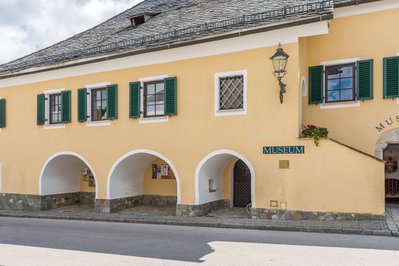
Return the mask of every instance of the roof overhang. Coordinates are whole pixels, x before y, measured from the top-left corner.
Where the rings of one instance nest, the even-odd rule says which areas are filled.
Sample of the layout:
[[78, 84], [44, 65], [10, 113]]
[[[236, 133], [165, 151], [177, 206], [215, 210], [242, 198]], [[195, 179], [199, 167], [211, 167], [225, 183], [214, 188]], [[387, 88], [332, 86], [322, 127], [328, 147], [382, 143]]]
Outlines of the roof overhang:
[[242, 36], [250, 35], [265, 32], [274, 31], [297, 26], [315, 23], [330, 20], [333, 18], [333, 12], [324, 14], [302, 19], [280, 23], [269, 24], [265, 26], [256, 27], [238, 30], [223, 34], [220, 34], [209, 37], [199, 38], [194, 40], [177, 42], [153, 47], [149, 47], [142, 49], [121, 53], [89, 58], [43, 67], [31, 68], [17, 72], [3, 75], [0, 75], [0, 80], [39, 73], [63, 69], [96, 63], [120, 58], [166, 50], [195, 45], [234, 38]]

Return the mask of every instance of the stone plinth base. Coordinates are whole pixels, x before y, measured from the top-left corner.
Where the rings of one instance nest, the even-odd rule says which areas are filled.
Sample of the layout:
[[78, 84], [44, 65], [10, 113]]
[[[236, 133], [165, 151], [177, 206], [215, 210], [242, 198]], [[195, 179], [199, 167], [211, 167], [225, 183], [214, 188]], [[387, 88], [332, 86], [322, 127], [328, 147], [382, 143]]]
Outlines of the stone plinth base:
[[344, 221], [367, 220], [383, 220], [386, 218], [383, 216], [367, 214], [344, 213], [324, 212], [316, 212], [294, 211], [270, 209], [252, 208], [251, 210], [251, 214], [253, 218], [274, 220], [292, 220], [301, 221], [305, 220], [324, 221]]
[[176, 206], [177, 200], [177, 196], [166, 196], [146, 195], [137, 196], [110, 200], [104, 199], [97, 199], [95, 202], [95, 207], [98, 211], [106, 213], [115, 212], [125, 209], [132, 208], [138, 205], [149, 205], [157, 207], [170, 206]]
[[72, 205], [81, 203], [82, 204], [94, 204], [95, 193], [79, 192], [74, 193], [69, 193], [50, 195], [46, 195], [42, 196], [38, 195], [16, 194], [0, 194], [0, 210], [26, 210], [41, 211], [48, 210], [64, 206]]
[[230, 200], [216, 200], [218, 201], [209, 202], [204, 204], [196, 205], [190, 205], [178, 204], [176, 208], [176, 215], [179, 216], [188, 216], [192, 217], [199, 216], [203, 216], [215, 210], [223, 208], [229, 208], [230, 206]]

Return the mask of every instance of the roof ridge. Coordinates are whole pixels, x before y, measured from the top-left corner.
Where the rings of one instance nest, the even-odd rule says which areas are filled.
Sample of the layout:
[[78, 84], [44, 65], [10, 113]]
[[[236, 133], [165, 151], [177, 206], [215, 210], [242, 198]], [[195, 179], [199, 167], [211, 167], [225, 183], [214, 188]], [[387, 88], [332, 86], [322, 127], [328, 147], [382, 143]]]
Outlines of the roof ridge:
[[[135, 37], [128, 34], [120, 36], [119, 40], [115, 37], [115, 42], [105, 43], [110, 38], [123, 28], [114, 28], [110, 27], [110, 31], [104, 39], [98, 38], [97, 42], [93, 45], [82, 49], [85, 39], [74, 47], [66, 47], [70, 49], [60, 53], [59, 50], [51, 51], [46, 55], [38, 55], [36, 58], [21, 60], [27, 56], [5, 64], [0, 65], [0, 73], [11, 73], [34, 67], [47, 66], [101, 55], [124, 51], [134, 48], [144, 48], [156, 45], [179, 41], [179, 42], [198, 37], [203, 37], [206, 35], [212, 35], [225, 32], [229, 30], [236, 30], [241, 28], [258, 26], [280, 21], [284, 19], [290, 20], [295, 19], [295, 15], [299, 19], [306, 15], [308, 16], [331, 12], [334, 6], [334, 0], [304, 0], [299, 3], [295, 0], [296, 5], [287, 5], [286, 2], [273, 5], [271, 9], [267, 9], [263, 12], [257, 12], [262, 3], [267, 4], [270, 1], [252, 0], [252, 8], [248, 8], [234, 16], [235, 12], [232, 12], [222, 20], [200, 23], [185, 23], [188, 25], [179, 29], [166, 26], [167, 31], [159, 31], [152, 34], [146, 34], [148, 29], [158, 29], [156, 28], [145, 28]], [[162, 14], [167, 12], [164, 8], [167, 10], [175, 10], [182, 7], [172, 0], [147, 0], [123, 12], [92, 28], [51, 46], [36, 52], [32, 54], [37, 54], [56, 45], [71, 39], [76, 38], [79, 42], [79, 37], [91, 30], [127, 13], [143, 4], [160, 3], [158, 6], [148, 6], [148, 10], [160, 8]], [[199, 0], [180, 0], [183, 5], [190, 3], [194, 6], [201, 4], [207, 5]], [[203, 0], [203, 2], [208, 2], [208, 5], [214, 5], [213, 1]], [[149, 27], [156, 27], [161, 24], [156, 22]], [[163, 6], [164, 4], [170, 2], [170, 6]], [[245, 11], [254, 13], [244, 13]], [[120, 23], [120, 20], [114, 23]], [[240, 1], [236, 0], [236, 4]]]

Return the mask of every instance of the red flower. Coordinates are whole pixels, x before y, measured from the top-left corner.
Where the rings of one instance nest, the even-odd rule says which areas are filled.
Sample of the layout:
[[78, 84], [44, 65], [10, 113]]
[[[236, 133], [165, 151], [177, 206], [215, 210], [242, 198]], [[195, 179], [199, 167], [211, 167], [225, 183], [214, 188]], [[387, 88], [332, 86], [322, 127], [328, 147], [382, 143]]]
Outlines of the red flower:
[[308, 125], [306, 126], [310, 129], [315, 129], [317, 127], [314, 125]]

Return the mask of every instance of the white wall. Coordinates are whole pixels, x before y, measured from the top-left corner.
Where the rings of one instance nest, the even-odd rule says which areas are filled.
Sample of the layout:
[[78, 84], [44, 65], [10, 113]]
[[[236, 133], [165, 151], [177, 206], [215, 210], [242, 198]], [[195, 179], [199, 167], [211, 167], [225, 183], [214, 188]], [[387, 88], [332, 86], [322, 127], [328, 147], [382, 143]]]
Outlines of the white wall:
[[[198, 204], [202, 204], [218, 200], [224, 199], [223, 176], [223, 172], [228, 163], [231, 159], [236, 158], [232, 155], [228, 154], [223, 154], [219, 155], [216, 155], [205, 162], [200, 169], [198, 175], [198, 189], [199, 193]], [[215, 179], [216, 188], [216, 192], [209, 192], [209, 180]]]
[[60, 155], [49, 162], [45, 168], [41, 180], [41, 195], [49, 195], [67, 193], [80, 192], [80, 178], [81, 178], [83, 169], [87, 167], [85, 163], [80, 159], [72, 155]]
[[143, 195], [143, 191], [144, 175], [151, 163], [155, 161], [157, 157], [153, 155], [144, 153], [137, 153], [129, 156], [116, 165], [109, 178], [109, 199], [115, 199]]

